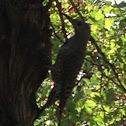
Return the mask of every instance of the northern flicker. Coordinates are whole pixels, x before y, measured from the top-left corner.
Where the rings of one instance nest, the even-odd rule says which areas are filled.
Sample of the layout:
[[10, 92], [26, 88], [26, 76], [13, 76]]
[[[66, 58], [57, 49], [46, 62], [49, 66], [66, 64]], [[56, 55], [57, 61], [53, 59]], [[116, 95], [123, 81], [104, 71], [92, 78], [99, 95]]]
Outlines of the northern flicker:
[[42, 111], [44, 111], [44, 109], [55, 103], [56, 100], [59, 100], [59, 112], [62, 113], [64, 107], [65, 107], [68, 97], [70, 96], [72, 91], [75, 86], [76, 78], [80, 70], [84, 60], [85, 56], [86, 47], [87, 43], [90, 38], [90, 28], [88, 24], [81, 20], [73, 19], [67, 15], [65, 14], [63, 14], [72, 24], [75, 30], [75, 35], [69, 39], [67, 39], [60, 49], [56, 59], [56, 61], [52, 68], [51, 75], [52, 75], [52, 79], [54, 82], [54, 86], [49, 95], [47, 103], [42, 107]]

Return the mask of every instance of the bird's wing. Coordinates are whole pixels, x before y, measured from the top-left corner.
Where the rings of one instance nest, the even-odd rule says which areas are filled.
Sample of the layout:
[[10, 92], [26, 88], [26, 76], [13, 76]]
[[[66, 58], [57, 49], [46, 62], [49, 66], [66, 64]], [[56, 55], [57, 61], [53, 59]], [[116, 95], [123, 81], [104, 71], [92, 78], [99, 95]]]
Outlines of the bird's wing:
[[56, 59], [56, 61], [52, 68], [52, 73], [51, 71], [52, 75], [52, 80], [56, 81], [53, 79], [53, 78], [60, 75], [58, 74], [61, 73], [62, 73], [64, 69], [64, 62], [68, 56], [69, 56], [71, 51], [69, 50], [71, 50], [69, 46], [65, 45], [66, 46], [63, 45], [60, 49]]

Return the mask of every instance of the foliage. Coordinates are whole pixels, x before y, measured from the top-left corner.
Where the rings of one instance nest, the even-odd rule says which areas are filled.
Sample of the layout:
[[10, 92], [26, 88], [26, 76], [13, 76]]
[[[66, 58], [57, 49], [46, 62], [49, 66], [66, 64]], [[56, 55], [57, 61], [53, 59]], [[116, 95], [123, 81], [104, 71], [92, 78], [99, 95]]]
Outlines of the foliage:
[[[79, 11], [85, 18], [87, 23], [91, 24], [91, 34], [96, 41], [100, 51], [96, 47], [96, 46], [89, 42], [87, 48], [87, 54], [81, 71], [77, 80], [77, 86], [75, 87], [71, 96], [68, 100], [62, 119], [62, 126], [84, 126], [86, 122], [90, 126], [123, 126], [126, 122], [126, 76], [126, 16], [125, 18], [126, 12], [126, 7], [124, 2], [118, 4], [113, 4], [109, 1], [102, 2], [98, 0], [85, 0], [83, 3], [83, 0], [73, 0]], [[65, 41], [60, 17], [59, 15], [59, 11], [57, 8], [57, 3], [53, 2], [52, 8], [50, 10], [50, 16], [53, 28], [51, 27], [53, 30], [51, 41], [53, 45], [52, 50], [52, 63], [54, 63], [57, 54], [60, 46], [63, 44], [62, 41]], [[48, 126], [48, 125], [52, 126], [57, 125], [56, 110], [58, 103], [58, 101], [55, 105], [50, 107], [51, 108], [46, 109], [46, 113], [43, 113], [42, 117], [35, 122], [34, 126]], [[42, 106], [45, 102], [43, 102], [47, 97], [48, 93], [49, 95], [50, 88], [53, 84], [49, 74], [49, 76], [42, 84], [37, 94], [37, 100], [38, 106]], [[79, 16], [75, 9], [72, 7], [71, 3], [66, 0], [61, 1], [62, 8], [62, 12], [68, 14], [74, 18], [78, 18]], [[65, 20], [65, 27], [67, 31], [67, 36], [74, 31], [70, 23]], [[62, 40], [61, 42], [59, 38]]]

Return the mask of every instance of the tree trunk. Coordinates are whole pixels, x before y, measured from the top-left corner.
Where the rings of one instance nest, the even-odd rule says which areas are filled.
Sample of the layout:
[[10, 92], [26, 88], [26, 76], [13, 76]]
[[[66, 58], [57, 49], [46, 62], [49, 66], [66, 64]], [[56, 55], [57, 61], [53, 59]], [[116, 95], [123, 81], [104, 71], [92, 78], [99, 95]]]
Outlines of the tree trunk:
[[50, 41], [51, 32], [49, 28], [50, 23], [48, 11], [47, 7], [42, 6], [41, 1], [34, 2], [34, 0], [0, 0], [0, 126], [32, 126], [34, 121], [38, 116], [38, 108], [36, 104], [36, 100], [35, 95], [37, 90], [41, 83], [46, 77], [48, 69], [50, 65], [50, 50], [51, 46]]

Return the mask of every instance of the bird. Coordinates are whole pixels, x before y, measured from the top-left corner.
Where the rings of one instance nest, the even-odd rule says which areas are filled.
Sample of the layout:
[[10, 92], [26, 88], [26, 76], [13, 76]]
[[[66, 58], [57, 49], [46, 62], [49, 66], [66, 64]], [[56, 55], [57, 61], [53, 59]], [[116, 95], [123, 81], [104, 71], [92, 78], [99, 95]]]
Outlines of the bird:
[[[90, 26], [83, 20], [74, 19], [71, 17], [65, 14], [63, 14], [71, 23], [72, 24], [75, 31], [75, 35], [68, 39], [67, 39], [65, 43], [63, 44], [59, 50], [55, 63], [52, 67], [51, 74], [52, 79], [54, 83], [54, 86], [51, 91], [48, 97], [48, 99], [46, 103], [41, 109], [43, 111], [48, 107], [52, 105], [58, 100], [59, 100], [59, 107], [58, 105], [59, 112], [59, 116], [61, 116], [63, 112], [63, 110], [66, 104], [67, 100], [71, 94], [73, 89], [76, 85], [76, 79], [79, 72], [80, 71], [85, 58], [86, 50], [87, 43], [90, 38]], [[60, 126], [60, 124], [58, 125]]]

